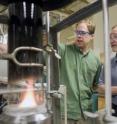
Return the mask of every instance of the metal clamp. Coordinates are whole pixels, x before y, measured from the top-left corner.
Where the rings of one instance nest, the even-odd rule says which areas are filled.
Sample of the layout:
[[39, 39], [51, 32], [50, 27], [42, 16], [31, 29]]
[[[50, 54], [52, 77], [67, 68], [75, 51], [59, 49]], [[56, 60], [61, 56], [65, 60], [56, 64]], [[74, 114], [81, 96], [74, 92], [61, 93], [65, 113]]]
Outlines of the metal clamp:
[[30, 66], [33, 67], [31, 66], [43, 67], [43, 64], [37, 63], [22, 63], [17, 60], [16, 56], [19, 51], [23, 50], [27, 50], [39, 52], [43, 52], [43, 49], [38, 48], [34, 47], [20, 47], [16, 48], [11, 54], [2, 54], [0, 55], [0, 59], [10, 59], [11, 60], [16, 64], [20, 66], [22, 66], [26, 67]]
[[54, 53], [54, 54], [57, 59], [61, 59], [61, 56], [56, 52], [58, 51], [54, 49], [52, 45], [48, 44], [44, 47], [44, 50], [49, 53]]

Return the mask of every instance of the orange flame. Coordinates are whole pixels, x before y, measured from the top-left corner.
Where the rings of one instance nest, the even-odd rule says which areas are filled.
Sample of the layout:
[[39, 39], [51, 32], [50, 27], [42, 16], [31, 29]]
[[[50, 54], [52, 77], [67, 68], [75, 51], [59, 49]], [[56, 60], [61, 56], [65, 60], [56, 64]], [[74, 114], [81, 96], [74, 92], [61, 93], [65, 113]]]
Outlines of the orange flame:
[[20, 96], [21, 104], [20, 102], [19, 107], [24, 108], [28, 107], [32, 108], [37, 106], [38, 105], [43, 103], [44, 101], [44, 91], [42, 90], [38, 92], [38, 95], [34, 90], [34, 84], [33, 86], [34, 82], [34, 79], [28, 79], [27, 82], [27, 86], [26, 91], [21, 93], [21, 98]]
[[[26, 91], [21, 94], [21, 104], [20, 102], [19, 107], [23, 107], [21, 108], [26, 107], [36, 107], [37, 105], [35, 97], [35, 93], [33, 89], [34, 89], [33, 84], [34, 81], [33, 80], [29, 80], [28, 83], [26, 90]], [[30, 89], [31, 89], [31, 90], [30, 91]]]

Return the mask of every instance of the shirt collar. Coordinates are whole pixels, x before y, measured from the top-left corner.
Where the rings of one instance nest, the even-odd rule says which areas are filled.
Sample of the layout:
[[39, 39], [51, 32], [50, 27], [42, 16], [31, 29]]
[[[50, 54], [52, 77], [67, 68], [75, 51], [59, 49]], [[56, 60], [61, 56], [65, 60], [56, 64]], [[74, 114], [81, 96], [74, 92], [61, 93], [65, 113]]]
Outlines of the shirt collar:
[[91, 50], [90, 48], [87, 52], [83, 53], [78, 46], [74, 45], [75, 49], [77, 49], [83, 56], [87, 56]]

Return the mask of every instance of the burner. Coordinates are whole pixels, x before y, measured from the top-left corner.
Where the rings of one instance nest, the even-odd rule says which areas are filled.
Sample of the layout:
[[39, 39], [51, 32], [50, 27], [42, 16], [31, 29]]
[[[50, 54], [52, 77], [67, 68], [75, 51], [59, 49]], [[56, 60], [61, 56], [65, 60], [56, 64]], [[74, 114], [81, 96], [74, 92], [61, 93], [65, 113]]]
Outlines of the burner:
[[4, 114], [6, 114], [6, 115], [15, 117], [18, 116], [24, 116], [22, 117], [27, 116], [28, 116], [41, 113], [46, 113], [47, 111], [45, 107], [45, 104], [39, 105], [36, 107], [34, 107], [30, 108], [32, 107], [28, 107], [22, 108], [18, 106], [20, 105], [13, 104], [5, 106], [3, 110]]
[[47, 110], [45, 108], [45, 104], [37, 106], [37, 107], [32, 108], [26, 107], [28, 108], [19, 108], [19, 106], [15, 104], [11, 104], [13, 105], [8, 105], [3, 109], [3, 113], [0, 117], [1, 121], [0, 119], [0, 123], [7, 124], [51, 124], [51, 117], [52, 117], [50, 113], [47, 113]]

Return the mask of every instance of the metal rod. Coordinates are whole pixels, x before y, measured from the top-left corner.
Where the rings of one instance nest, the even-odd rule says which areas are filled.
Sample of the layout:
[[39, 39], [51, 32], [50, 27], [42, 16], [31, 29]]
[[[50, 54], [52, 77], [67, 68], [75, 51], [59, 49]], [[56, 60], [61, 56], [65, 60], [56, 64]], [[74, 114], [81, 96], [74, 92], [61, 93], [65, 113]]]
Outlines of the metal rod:
[[[38, 91], [42, 90], [42, 88], [31, 88], [27, 89], [23, 88], [10, 88], [6, 89], [8, 88], [1, 89], [0, 87], [0, 94], [4, 94], [13, 93], [18, 93], [28, 91]], [[43, 90], [44, 90], [45, 89], [43, 89]]]
[[[49, 89], [47, 89], [49, 93], [50, 89], [50, 54], [48, 54], [47, 57], [47, 88]], [[49, 39], [50, 25], [49, 11], [47, 11], [46, 15], [47, 13], [46, 18], [47, 30], [47, 34], [48, 38], [47, 36], [48, 40], [48, 44], [50, 42]]]
[[105, 102], [106, 106], [105, 105], [106, 109], [105, 107], [106, 111], [106, 115], [110, 116], [111, 114], [111, 74], [110, 59], [110, 49], [109, 45], [110, 47], [109, 32], [109, 21], [108, 17], [109, 17], [108, 13], [108, 9], [107, 0], [103, 0], [102, 2], [103, 6], [103, 17], [104, 31], [104, 47], [105, 61], [105, 100], [106, 104]]

